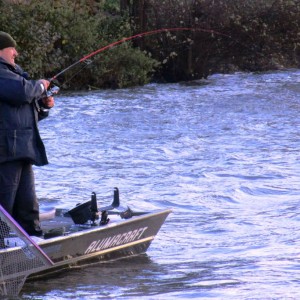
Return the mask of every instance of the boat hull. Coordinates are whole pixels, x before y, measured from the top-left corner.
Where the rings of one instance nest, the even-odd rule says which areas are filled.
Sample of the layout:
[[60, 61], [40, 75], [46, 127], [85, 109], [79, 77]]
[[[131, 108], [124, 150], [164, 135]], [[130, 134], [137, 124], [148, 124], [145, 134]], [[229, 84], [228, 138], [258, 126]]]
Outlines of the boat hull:
[[145, 253], [171, 211], [172, 210], [161, 210], [147, 213], [124, 220], [111, 221], [107, 225], [101, 226], [91, 226], [85, 229], [82, 225], [80, 231], [62, 236], [40, 241], [38, 243], [41, 248], [49, 257], [54, 263], [54, 265], [42, 271], [31, 274], [31, 279], [48, 275], [55, 272], [68, 268], [107, 261], [144, 253]]

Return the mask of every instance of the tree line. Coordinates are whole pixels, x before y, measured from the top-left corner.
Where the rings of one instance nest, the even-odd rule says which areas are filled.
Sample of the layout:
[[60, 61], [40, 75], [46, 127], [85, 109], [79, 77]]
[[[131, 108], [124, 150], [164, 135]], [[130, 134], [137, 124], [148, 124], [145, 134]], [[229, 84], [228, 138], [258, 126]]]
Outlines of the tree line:
[[2, 12], [0, 16], [0, 30], [9, 32], [17, 40], [21, 55], [18, 62], [35, 77], [41, 76], [50, 77], [87, 54], [111, 43], [133, 35], [162, 28], [189, 28], [193, 30], [175, 31], [166, 31], [125, 42], [95, 56], [90, 64], [79, 65], [79, 69], [67, 72], [59, 80], [61, 84], [65, 83], [65, 88], [73, 89], [92, 88], [118, 88], [145, 84], [151, 81], [162, 82], [173, 82], [205, 78], [211, 74], [221, 72], [249, 71], [253, 72], [289, 68], [298, 68], [300, 59], [300, 0], [140, 0], [42, 0], [38, 1], [22, 0], [0, 0], [0, 8]]

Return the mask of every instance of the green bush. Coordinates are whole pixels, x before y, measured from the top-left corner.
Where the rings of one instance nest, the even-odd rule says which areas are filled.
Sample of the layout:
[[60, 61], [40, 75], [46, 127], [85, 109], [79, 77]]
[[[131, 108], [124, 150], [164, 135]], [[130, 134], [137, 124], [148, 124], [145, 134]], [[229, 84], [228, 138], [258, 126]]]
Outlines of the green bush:
[[[0, 1], [0, 29], [12, 34], [18, 42], [20, 53], [19, 64], [34, 77], [51, 77], [93, 51], [135, 34], [163, 28], [186, 27], [196, 29], [189, 31], [163, 32], [132, 41], [126, 42], [95, 55], [92, 59], [92, 64], [81, 63], [58, 78], [66, 89], [80, 89], [88, 87], [125, 87], [144, 84], [154, 79], [163, 82], [197, 79], [218, 72], [247, 71], [262, 71], [287, 67], [300, 67], [300, 0], [212, 0], [185, 1], [181, 0], [134, 0], [130, 1], [110, 0], [87, 1], [81, 0], [46, 0], [34, 1], [27, 0], [22, 4], [6, 4], [10, 0]], [[200, 29], [212, 29], [213, 33], [206, 32]], [[119, 10], [122, 2], [122, 11]]]
[[[0, 15], [0, 26], [1, 30], [8, 32], [17, 40], [19, 54], [18, 63], [34, 78], [46, 77], [50, 78], [63, 69], [74, 63], [86, 55], [117, 40], [132, 35], [127, 17], [115, 16], [107, 13], [101, 6], [92, 12], [86, 1], [55, 1], [41, 0], [39, 1], [31, 1], [27, 4], [4, 4], [0, 1], [0, 9], [7, 13]], [[154, 68], [157, 62], [138, 49], [131, 49], [128, 45], [117, 51], [108, 50], [94, 57], [96, 63], [86, 68], [84, 63], [80, 64], [81, 71], [75, 68], [65, 73], [59, 80], [61, 84], [68, 82], [63, 86], [70, 89], [80, 88], [90, 85], [101, 87], [104, 83], [106, 87], [122, 87], [148, 83]], [[104, 1], [103, 5], [112, 10], [114, 1]], [[101, 56], [102, 60], [97, 57]]]
[[[153, 57], [165, 63], [160, 72], [160, 77], [169, 81], [175, 81], [195, 79], [208, 76], [210, 74], [218, 72], [247, 71], [262, 71], [282, 68], [300, 67], [300, 0], [217, 0], [213, 1], [209, 0], [186, 1], [178, 0], [143, 0], [145, 16], [140, 16], [138, 11], [136, 18], [140, 20], [139, 27], [143, 32], [152, 28], [189, 27], [196, 31], [173, 32], [167, 37], [161, 34], [145, 41], [144, 47], [151, 50]], [[216, 33], [210, 34], [199, 29], [212, 29]]]

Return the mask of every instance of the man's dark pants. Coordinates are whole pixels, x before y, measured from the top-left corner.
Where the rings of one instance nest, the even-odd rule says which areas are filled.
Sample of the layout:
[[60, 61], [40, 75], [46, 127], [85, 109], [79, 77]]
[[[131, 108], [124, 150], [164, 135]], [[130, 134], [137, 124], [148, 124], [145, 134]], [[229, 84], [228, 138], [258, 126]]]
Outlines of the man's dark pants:
[[35, 190], [35, 182], [32, 164], [22, 161], [13, 161], [0, 164], [0, 203], [13, 217], [24, 229], [29, 235], [41, 235], [41, 230], [39, 226], [39, 207]]

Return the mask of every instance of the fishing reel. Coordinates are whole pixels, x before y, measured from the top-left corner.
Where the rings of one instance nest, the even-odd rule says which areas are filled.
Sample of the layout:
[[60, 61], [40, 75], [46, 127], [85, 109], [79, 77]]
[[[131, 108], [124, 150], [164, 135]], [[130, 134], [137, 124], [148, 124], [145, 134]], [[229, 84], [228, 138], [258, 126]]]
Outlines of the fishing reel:
[[53, 85], [49, 90], [48, 89], [46, 94], [48, 98], [49, 97], [50, 97], [56, 94], [59, 94], [57, 93], [61, 90], [60, 89], [58, 86]]

